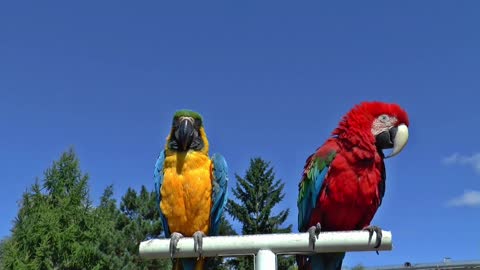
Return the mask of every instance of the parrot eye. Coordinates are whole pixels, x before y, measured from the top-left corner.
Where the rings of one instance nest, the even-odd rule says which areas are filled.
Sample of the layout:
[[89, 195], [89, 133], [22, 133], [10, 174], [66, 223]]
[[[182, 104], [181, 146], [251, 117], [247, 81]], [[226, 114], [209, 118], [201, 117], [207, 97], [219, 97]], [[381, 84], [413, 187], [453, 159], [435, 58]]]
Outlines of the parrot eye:
[[384, 114], [382, 115], [380, 115], [378, 119], [383, 122], [384, 122], [384, 123], [389, 121], [389, 119], [390, 119], [388, 115]]

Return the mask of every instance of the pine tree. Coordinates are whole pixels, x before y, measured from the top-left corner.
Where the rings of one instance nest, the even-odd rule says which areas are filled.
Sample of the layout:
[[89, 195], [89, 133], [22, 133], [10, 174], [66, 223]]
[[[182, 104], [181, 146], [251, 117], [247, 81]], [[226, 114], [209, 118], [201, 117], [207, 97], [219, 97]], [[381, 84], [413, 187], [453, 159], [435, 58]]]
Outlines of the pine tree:
[[160, 261], [142, 261], [138, 255], [138, 244], [147, 237], [158, 236], [161, 232], [161, 228], [153, 194], [147, 192], [143, 186], [139, 196], [132, 190], [127, 191], [127, 200], [123, 201], [123, 212], [117, 207], [117, 203], [113, 196], [113, 186], [108, 186], [101, 197], [99, 206], [94, 207], [88, 197], [88, 176], [80, 171], [79, 162], [71, 148], [68, 152], [62, 154], [59, 160], [54, 162], [51, 168], [47, 169], [41, 182], [37, 180], [22, 196], [21, 206], [17, 215], [11, 237], [4, 243], [1, 253], [2, 269], [161, 269], [168, 269], [169, 262]]
[[9, 238], [5, 237], [7, 238], [5, 238], [1, 240], [0, 241], [0, 270], [1, 270], [5, 269], [3, 268], [3, 264], [4, 250], [7, 243], [9, 239]]
[[[283, 200], [284, 196], [283, 192], [284, 184], [280, 179], [275, 180], [275, 174], [273, 168], [270, 163], [258, 157], [250, 159], [250, 165], [243, 178], [236, 174], [235, 175], [237, 181], [235, 187], [232, 191], [238, 202], [229, 199], [227, 205], [227, 211], [234, 219], [239, 221], [242, 225], [242, 234], [246, 235], [253, 234], [287, 233], [292, 231], [292, 225], [282, 226], [289, 214], [289, 209], [282, 210], [277, 214], [272, 213], [275, 206]], [[237, 259], [236, 263], [236, 269], [253, 269], [253, 257]], [[278, 269], [287, 269], [294, 264], [294, 259], [292, 256], [288, 257], [279, 256], [278, 261]]]
[[92, 228], [93, 232], [91, 232], [97, 236], [96, 243], [97, 249], [101, 251], [102, 269], [136, 269], [135, 265], [128, 260], [129, 254], [125, 247], [125, 240], [126, 236], [118, 228], [118, 222], [121, 218], [122, 214], [117, 207], [117, 203], [113, 196], [113, 185], [109, 185], [104, 191], [100, 199], [100, 203], [98, 207], [94, 209], [93, 213], [95, 222], [95, 226]]
[[[157, 269], [171, 269], [171, 260], [144, 260], [139, 257], [138, 248], [141, 241], [158, 237], [163, 232], [154, 190], [149, 193], [143, 185], [139, 193], [130, 188], [122, 198], [119, 207], [113, 196], [113, 186], [109, 186], [105, 189], [98, 206], [94, 207], [89, 199], [88, 175], [81, 172], [78, 160], [72, 148], [66, 152], [45, 171], [43, 179], [35, 182], [22, 196], [20, 208], [14, 223], [11, 236], [0, 242], [0, 269]], [[223, 216], [220, 231], [221, 236], [236, 234], [228, 222]], [[211, 269], [223, 270], [228, 264], [221, 258], [216, 258], [210, 262]]]
[[79, 164], [74, 152], [71, 148], [69, 151], [62, 154], [59, 160], [54, 162], [51, 168], [45, 171], [42, 184], [37, 180], [23, 195], [19, 212], [16, 218], [11, 238], [5, 245], [3, 253], [3, 264], [5, 269], [101, 269], [102, 254], [95, 244], [97, 237], [92, 230], [95, 224], [91, 203], [88, 197], [87, 176], [80, 171]]
[[156, 204], [156, 195], [154, 191], [149, 192], [143, 184], [138, 195], [134, 189], [129, 188], [121, 200], [120, 206], [121, 216], [117, 223], [117, 227], [125, 237], [123, 244], [128, 252], [128, 256], [127, 261], [135, 265], [135, 269], [171, 269], [171, 261], [167, 259], [144, 260], [139, 257], [138, 250], [140, 242], [154, 238], [159, 238], [162, 231], [162, 227], [159, 210]]

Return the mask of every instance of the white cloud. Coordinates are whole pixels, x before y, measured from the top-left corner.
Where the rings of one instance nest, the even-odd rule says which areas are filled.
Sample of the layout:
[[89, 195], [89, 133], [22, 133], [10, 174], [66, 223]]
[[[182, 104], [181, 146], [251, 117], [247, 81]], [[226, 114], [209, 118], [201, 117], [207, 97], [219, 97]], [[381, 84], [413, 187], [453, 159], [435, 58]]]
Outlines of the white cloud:
[[462, 195], [452, 199], [447, 203], [450, 206], [480, 206], [480, 191], [470, 190], [466, 190]]
[[443, 163], [449, 165], [455, 164], [471, 166], [476, 172], [480, 174], [480, 153], [476, 153], [471, 155], [463, 155], [456, 153], [453, 154], [443, 159]]

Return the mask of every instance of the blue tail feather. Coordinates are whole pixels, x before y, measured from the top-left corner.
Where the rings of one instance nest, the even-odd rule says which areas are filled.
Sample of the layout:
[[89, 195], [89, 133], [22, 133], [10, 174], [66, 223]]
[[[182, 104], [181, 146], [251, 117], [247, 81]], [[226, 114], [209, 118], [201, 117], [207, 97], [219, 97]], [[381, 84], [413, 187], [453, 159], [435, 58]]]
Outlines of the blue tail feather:
[[179, 259], [176, 259], [175, 262], [173, 269], [178, 270], [202, 270], [205, 268], [206, 258], [196, 259], [198, 258], [183, 258]]
[[197, 259], [195, 258], [182, 258], [181, 260], [183, 267], [184, 270], [193, 270], [195, 269], [195, 265], [197, 261]]

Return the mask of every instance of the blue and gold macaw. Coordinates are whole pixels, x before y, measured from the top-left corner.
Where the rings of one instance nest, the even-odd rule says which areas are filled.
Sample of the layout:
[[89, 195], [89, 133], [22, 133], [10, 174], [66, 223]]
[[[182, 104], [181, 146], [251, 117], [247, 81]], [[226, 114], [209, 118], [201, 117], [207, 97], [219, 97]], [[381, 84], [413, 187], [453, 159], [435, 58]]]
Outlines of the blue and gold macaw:
[[[210, 159], [209, 154], [209, 143], [205, 132], [201, 115], [189, 110], [180, 110], [175, 113], [170, 134], [167, 138], [165, 148], [160, 154], [155, 164], [154, 177], [156, 194], [162, 222], [166, 238], [170, 237], [170, 253], [173, 258], [179, 239], [185, 236], [194, 238], [195, 251], [201, 258], [202, 248], [202, 237], [208, 235], [218, 235], [221, 217], [227, 198], [228, 168], [225, 159], [220, 154], [214, 154]], [[205, 259], [185, 258], [174, 262], [173, 269], [200, 270], [204, 268]]]

